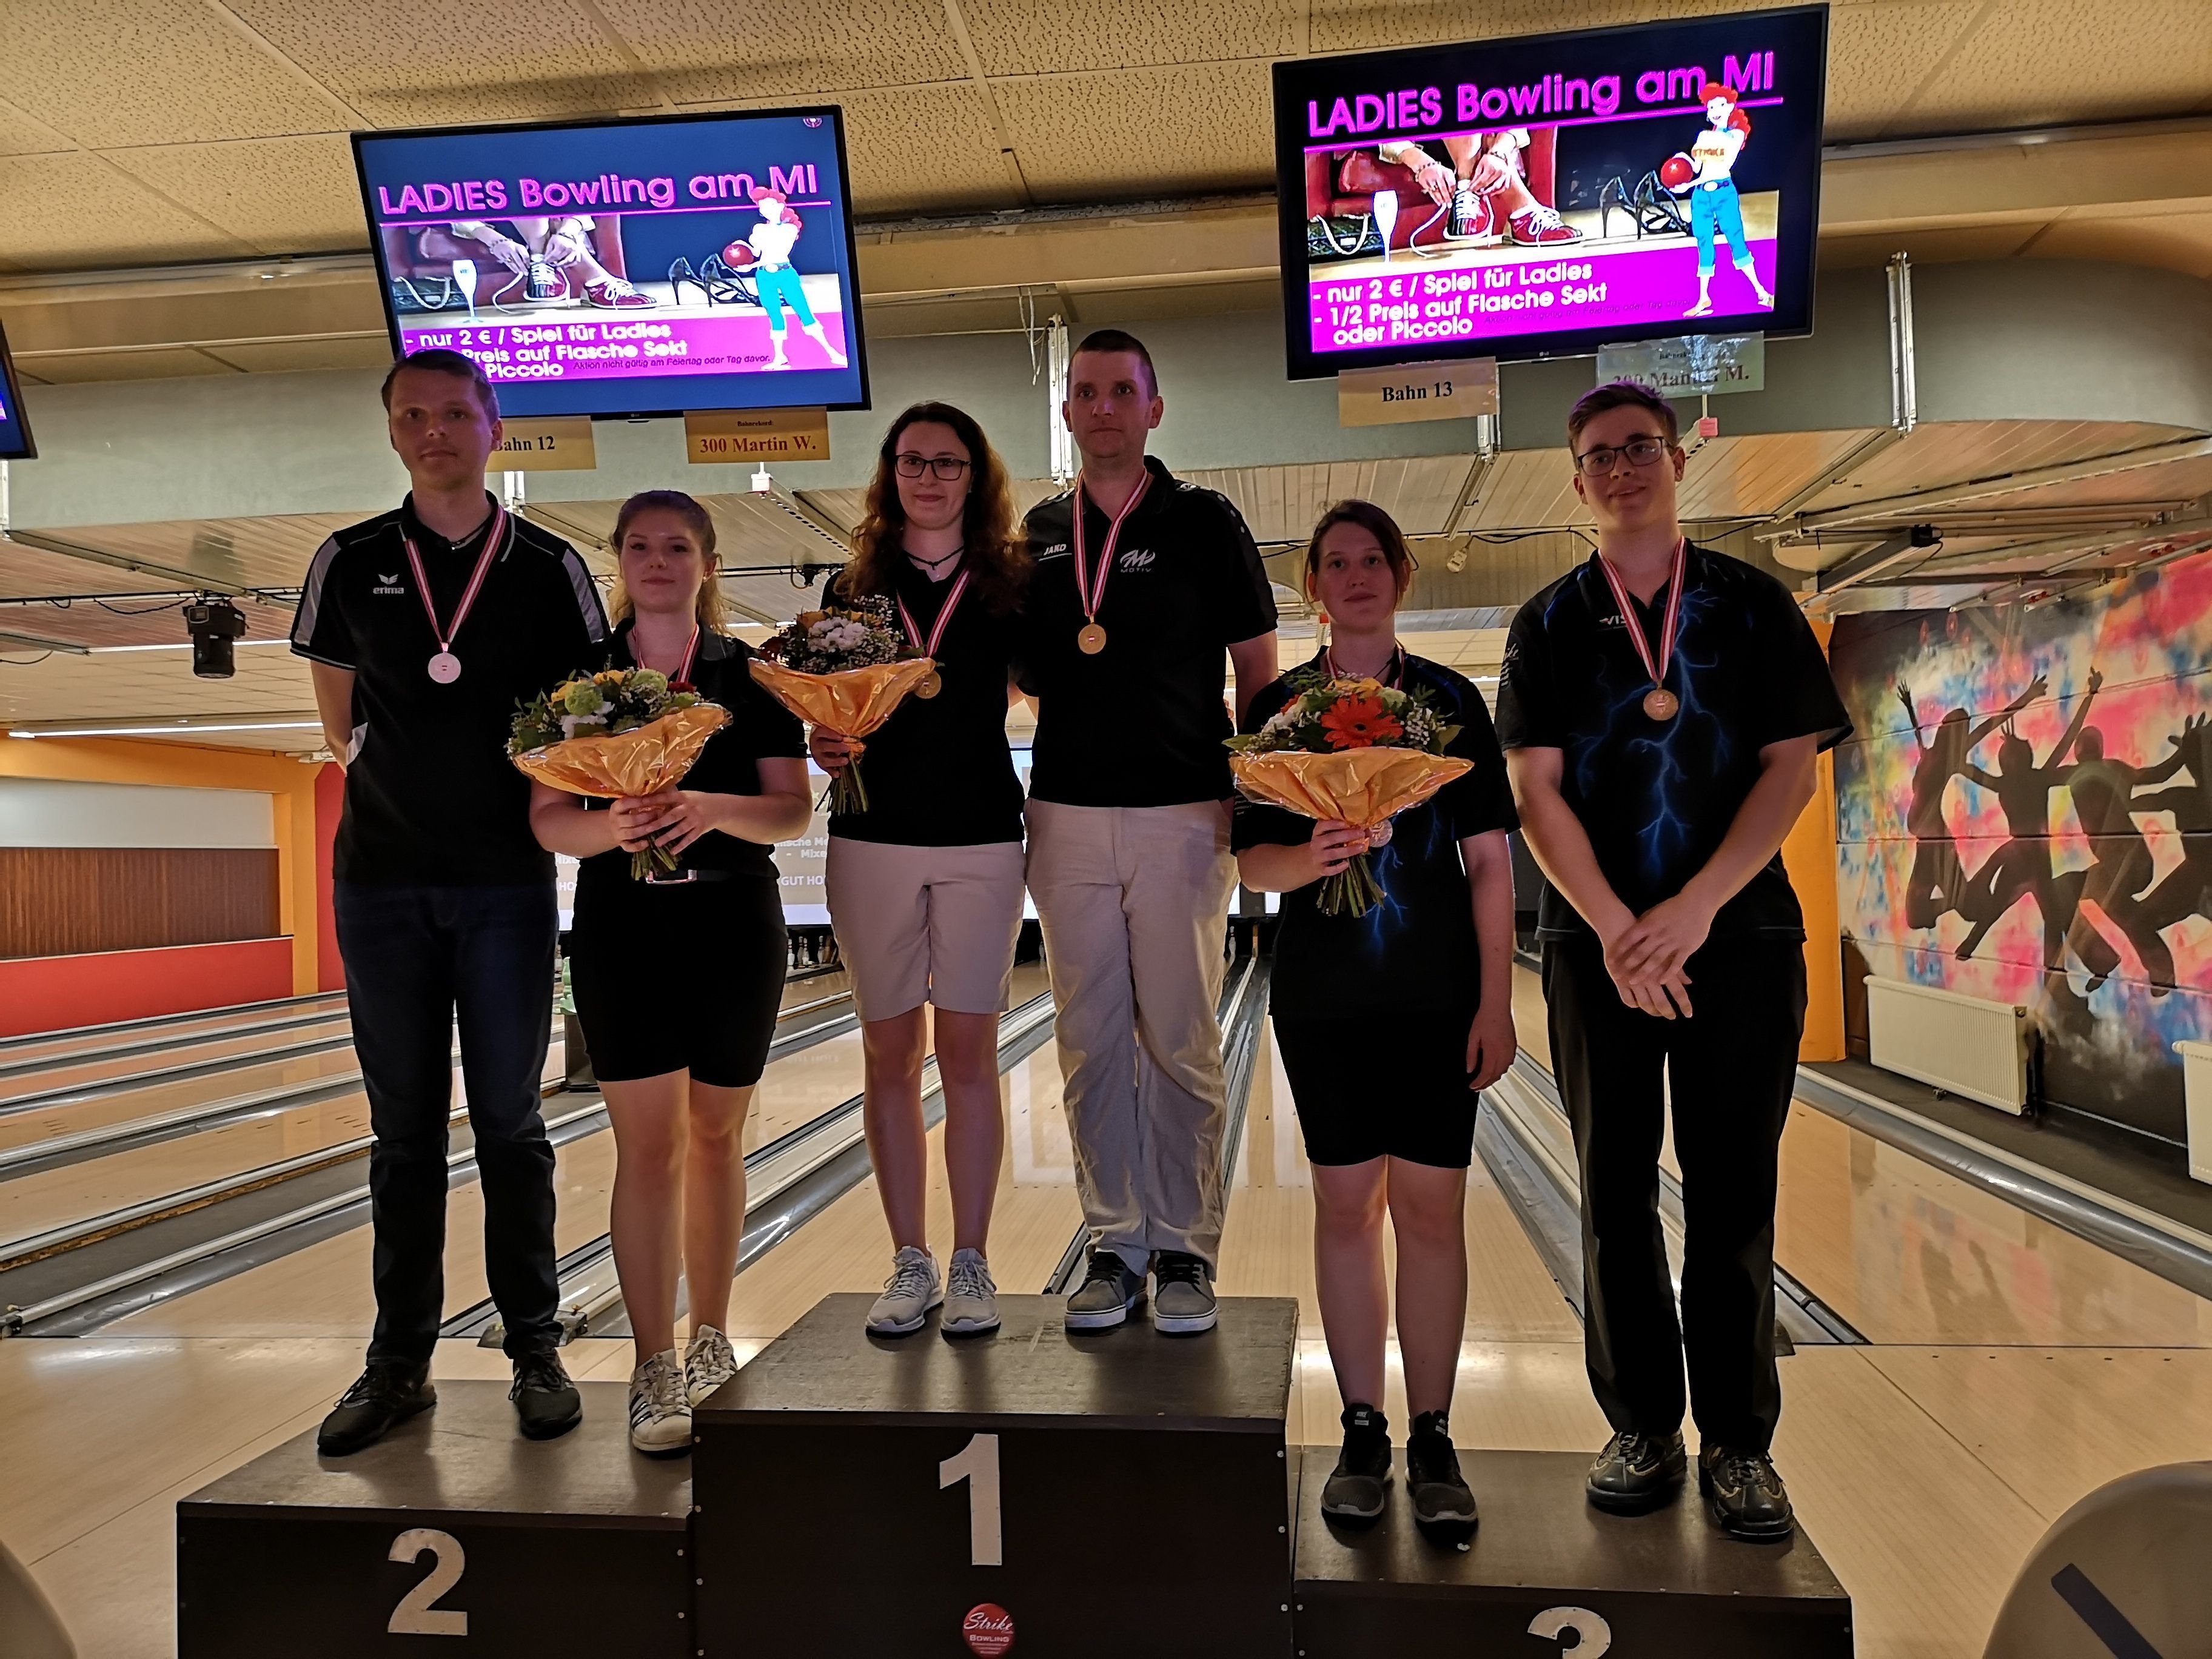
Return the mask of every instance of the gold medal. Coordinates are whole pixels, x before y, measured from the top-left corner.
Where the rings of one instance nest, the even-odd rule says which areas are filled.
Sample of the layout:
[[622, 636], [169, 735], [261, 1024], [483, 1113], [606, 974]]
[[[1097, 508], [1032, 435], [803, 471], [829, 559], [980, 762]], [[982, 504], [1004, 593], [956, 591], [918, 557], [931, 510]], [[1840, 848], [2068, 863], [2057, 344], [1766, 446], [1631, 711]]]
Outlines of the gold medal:
[[1097, 655], [1103, 652], [1107, 643], [1106, 630], [1096, 622], [1091, 622], [1079, 630], [1077, 638], [1079, 649], [1087, 655]]
[[940, 673], [933, 668], [915, 685], [915, 695], [918, 697], [926, 700], [935, 698], [942, 690], [942, 681]]
[[1679, 710], [1680, 704], [1678, 696], [1668, 690], [1656, 687], [1645, 694], [1642, 701], [1642, 708], [1646, 715], [1654, 721], [1663, 722], [1672, 720]]

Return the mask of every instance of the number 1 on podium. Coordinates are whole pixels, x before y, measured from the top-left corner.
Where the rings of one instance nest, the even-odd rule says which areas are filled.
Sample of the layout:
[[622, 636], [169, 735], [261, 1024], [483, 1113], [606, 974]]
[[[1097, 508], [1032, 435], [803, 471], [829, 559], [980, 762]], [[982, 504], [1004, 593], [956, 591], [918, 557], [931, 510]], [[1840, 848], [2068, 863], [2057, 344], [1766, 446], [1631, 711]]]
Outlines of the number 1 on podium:
[[940, 1491], [967, 1480], [969, 1483], [969, 1506], [971, 1565], [996, 1567], [1003, 1565], [999, 1438], [996, 1433], [978, 1433], [955, 1455], [941, 1462], [939, 1467]]

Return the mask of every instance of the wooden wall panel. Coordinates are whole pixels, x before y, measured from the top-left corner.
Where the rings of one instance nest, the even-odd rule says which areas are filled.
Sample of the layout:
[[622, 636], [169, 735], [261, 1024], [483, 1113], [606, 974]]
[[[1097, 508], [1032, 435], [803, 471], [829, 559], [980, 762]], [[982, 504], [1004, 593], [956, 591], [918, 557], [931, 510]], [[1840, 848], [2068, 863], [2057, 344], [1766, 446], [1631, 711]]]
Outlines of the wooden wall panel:
[[271, 849], [51, 848], [0, 848], [0, 959], [161, 947], [268, 938], [280, 934], [278, 853]]

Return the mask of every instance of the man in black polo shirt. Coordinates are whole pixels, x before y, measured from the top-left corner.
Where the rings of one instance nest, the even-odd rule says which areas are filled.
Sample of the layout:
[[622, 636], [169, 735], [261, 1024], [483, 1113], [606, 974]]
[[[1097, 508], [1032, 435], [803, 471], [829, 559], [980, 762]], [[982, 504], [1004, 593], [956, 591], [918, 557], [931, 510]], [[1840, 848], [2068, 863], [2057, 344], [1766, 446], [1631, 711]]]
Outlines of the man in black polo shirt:
[[1072, 358], [1064, 414], [1084, 462], [1075, 489], [1033, 509], [1026, 531], [1036, 566], [1026, 606], [1024, 686], [1040, 699], [1029, 805], [1028, 884], [1040, 915], [1058, 1012], [1055, 1024], [1079, 1188], [1093, 1242], [1086, 1279], [1067, 1302], [1066, 1324], [1079, 1330], [1120, 1325], [1143, 1296], [1151, 1267], [1154, 1326], [1172, 1334], [1210, 1330], [1217, 1316], [1211, 1280], [1222, 1229], [1225, 1102], [1217, 1018], [1226, 908], [1237, 876], [1229, 845], [1227, 739], [1234, 730], [1223, 699], [1224, 650], [1234, 668], [1238, 710], [1277, 675], [1274, 602], [1256, 548], [1237, 508], [1220, 495], [1177, 480], [1145, 451], [1164, 407], [1146, 349], [1119, 330], [1086, 337]]
[[[1568, 417], [1577, 488], [1596, 522], [1598, 553], [1522, 606], [1510, 632], [1498, 712], [1528, 846], [1547, 878], [1539, 918], [1553, 1066], [1577, 1144], [1582, 1188], [1587, 1371], [1615, 1433], [1590, 1471], [1589, 1501], [1614, 1512], [1639, 1513], [1667, 1502], [1684, 1478], [1684, 1359], [1700, 1440], [1699, 1482], [1716, 1523], [1739, 1538], [1787, 1538], [1792, 1509], [1767, 1454], [1781, 1402], [1774, 1352], [1773, 1244], [1778, 1144], [1791, 1096], [1806, 999], [1802, 917], [1778, 849], [1814, 792], [1816, 754], [1850, 730], [1818, 642], [1785, 588], [1751, 566], [1686, 543], [1675, 516], [1684, 461], [1671, 406], [1650, 387], [1620, 380], [1588, 393]], [[1671, 1093], [1687, 1233], [1679, 1325], [1657, 1208], [1665, 1073]]]
[[366, 1370], [322, 1425], [318, 1444], [326, 1455], [350, 1453], [435, 1401], [428, 1372], [441, 1318], [452, 1031], [458, 1016], [465, 1090], [484, 1205], [486, 1277], [504, 1322], [522, 1432], [536, 1439], [562, 1434], [580, 1419], [580, 1402], [556, 1355], [553, 1155], [538, 1105], [549, 1036], [556, 921], [552, 863], [527, 823], [528, 784], [504, 753], [515, 703], [600, 660], [607, 627], [589, 572], [568, 544], [500, 508], [485, 490], [485, 468], [502, 431], [492, 389], [474, 362], [453, 351], [424, 350], [401, 360], [383, 384], [391, 441], [414, 486], [400, 508], [334, 534], [313, 556], [292, 634], [293, 649], [309, 659], [326, 740], [345, 769], [344, 805], [335, 849], [334, 908], [356, 1048], [370, 1104], [373, 1269], [379, 1312]]

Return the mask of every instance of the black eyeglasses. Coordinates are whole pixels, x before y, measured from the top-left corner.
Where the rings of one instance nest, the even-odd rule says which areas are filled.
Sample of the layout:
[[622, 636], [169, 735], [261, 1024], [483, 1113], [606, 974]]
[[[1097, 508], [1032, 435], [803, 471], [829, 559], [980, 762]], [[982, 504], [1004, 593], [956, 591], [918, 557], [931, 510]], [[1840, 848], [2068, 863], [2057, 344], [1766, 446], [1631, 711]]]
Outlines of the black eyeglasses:
[[957, 480], [968, 471], [971, 465], [968, 459], [947, 455], [925, 457], [916, 453], [901, 452], [895, 458], [896, 469], [899, 476], [909, 478], [920, 478], [926, 470], [933, 471], [939, 479], [945, 481]]
[[1655, 436], [1642, 436], [1619, 447], [1595, 447], [1574, 458], [1577, 467], [1584, 477], [1597, 477], [1611, 472], [1618, 459], [1625, 456], [1632, 466], [1641, 468], [1655, 465], [1668, 450], [1666, 441]]

